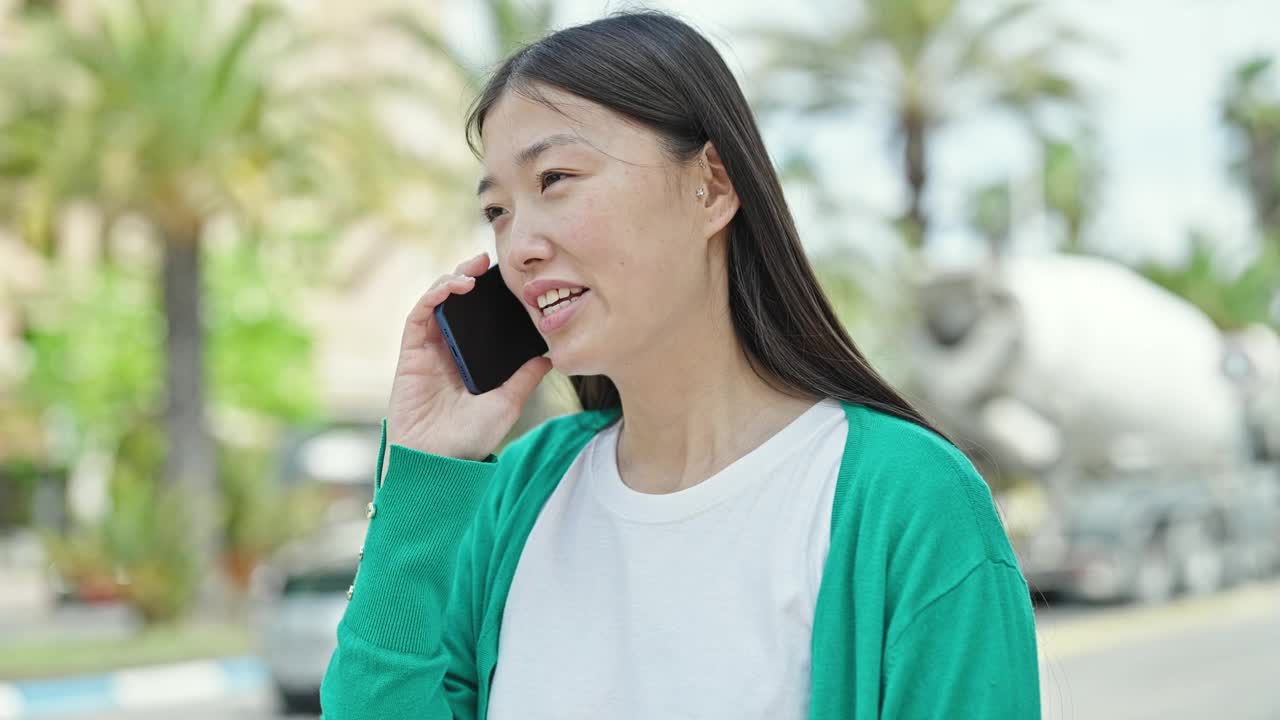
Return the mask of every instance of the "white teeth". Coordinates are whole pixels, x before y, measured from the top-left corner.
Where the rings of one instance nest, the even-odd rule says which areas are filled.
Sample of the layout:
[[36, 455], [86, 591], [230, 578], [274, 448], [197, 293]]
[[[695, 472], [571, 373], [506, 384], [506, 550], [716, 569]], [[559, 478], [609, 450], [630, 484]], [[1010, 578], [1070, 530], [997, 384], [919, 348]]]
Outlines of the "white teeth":
[[559, 288], [550, 290], [537, 298], [537, 303], [539, 307], [544, 309], [549, 305], [572, 295], [576, 296], [583, 292], [584, 288]]
[[543, 308], [543, 316], [545, 317], [555, 313], [570, 305], [575, 303], [581, 299], [576, 292], [575, 295], [567, 302], [561, 303], [548, 307]]

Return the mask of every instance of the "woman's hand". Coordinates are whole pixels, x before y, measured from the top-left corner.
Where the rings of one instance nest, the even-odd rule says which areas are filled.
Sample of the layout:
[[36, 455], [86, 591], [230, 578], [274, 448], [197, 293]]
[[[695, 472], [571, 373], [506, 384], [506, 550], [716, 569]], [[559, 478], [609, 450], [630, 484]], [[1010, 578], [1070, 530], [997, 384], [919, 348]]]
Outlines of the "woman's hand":
[[475, 278], [489, 269], [488, 253], [483, 253], [460, 264], [454, 273], [440, 277], [418, 301], [407, 317], [389, 403], [388, 418], [388, 442], [417, 450], [460, 459], [482, 460], [492, 452], [514, 425], [531, 393], [552, 366], [549, 358], [539, 357], [529, 360], [503, 385], [481, 395], [472, 395], [466, 389], [436, 321], [434, 311], [450, 294], [465, 294], [474, 287]]

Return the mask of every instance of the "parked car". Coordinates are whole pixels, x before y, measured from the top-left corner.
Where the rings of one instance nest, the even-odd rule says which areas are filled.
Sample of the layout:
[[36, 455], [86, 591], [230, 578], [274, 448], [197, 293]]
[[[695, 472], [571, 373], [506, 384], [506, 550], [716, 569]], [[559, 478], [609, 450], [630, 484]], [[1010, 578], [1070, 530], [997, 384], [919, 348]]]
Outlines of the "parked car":
[[299, 428], [289, 433], [281, 443], [276, 470], [277, 480], [284, 487], [311, 485], [322, 487], [329, 500], [327, 521], [335, 523], [362, 518], [373, 489], [373, 478], [379, 447], [381, 423], [367, 419], [352, 418], [317, 426]]
[[254, 579], [255, 609], [255, 628], [260, 655], [267, 666], [283, 710], [290, 712], [319, 711], [319, 688], [330, 658], [336, 646], [336, 629], [348, 603], [347, 593], [356, 573], [359, 551], [367, 526], [367, 522], [351, 522], [328, 527], [309, 537], [289, 545], [258, 571]]

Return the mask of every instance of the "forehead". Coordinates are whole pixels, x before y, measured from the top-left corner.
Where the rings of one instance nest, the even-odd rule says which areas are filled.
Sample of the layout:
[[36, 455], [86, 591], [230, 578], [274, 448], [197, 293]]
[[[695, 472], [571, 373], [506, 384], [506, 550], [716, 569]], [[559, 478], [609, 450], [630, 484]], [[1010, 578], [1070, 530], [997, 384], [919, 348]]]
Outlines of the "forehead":
[[597, 103], [554, 88], [539, 86], [534, 89], [534, 96], [509, 89], [505, 91], [486, 116], [481, 137], [484, 165], [489, 166], [513, 162], [520, 151], [549, 136], [565, 134], [580, 137], [587, 145], [611, 155], [621, 152], [632, 156], [638, 143], [656, 144], [650, 132], [624, 117]]

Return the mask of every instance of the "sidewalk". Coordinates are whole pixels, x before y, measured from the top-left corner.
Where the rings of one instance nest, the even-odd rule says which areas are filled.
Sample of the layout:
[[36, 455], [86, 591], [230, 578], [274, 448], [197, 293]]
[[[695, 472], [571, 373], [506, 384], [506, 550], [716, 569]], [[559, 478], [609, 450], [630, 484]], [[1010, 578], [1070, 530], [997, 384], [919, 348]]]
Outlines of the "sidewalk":
[[270, 685], [267, 669], [256, 657], [244, 657], [191, 661], [166, 665], [124, 670], [104, 674], [0, 684], [0, 720], [22, 720], [56, 716], [62, 714], [151, 709], [180, 704], [215, 700], [262, 691]]
[[30, 634], [33, 622], [37, 624], [52, 613], [54, 608], [53, 594], [43, 573], [35, 569], [12, 567], [0, 563], [0, 586], [5, 589], [0, 595], [0, 643]]

